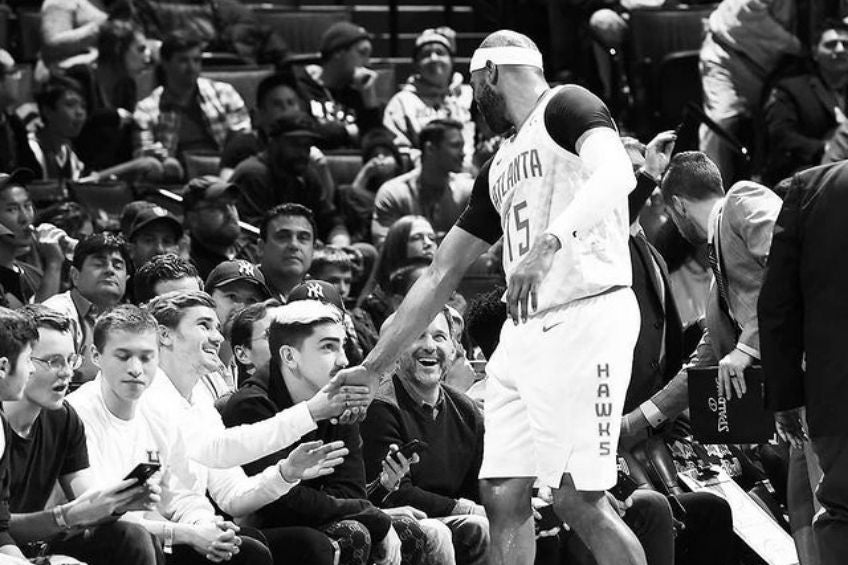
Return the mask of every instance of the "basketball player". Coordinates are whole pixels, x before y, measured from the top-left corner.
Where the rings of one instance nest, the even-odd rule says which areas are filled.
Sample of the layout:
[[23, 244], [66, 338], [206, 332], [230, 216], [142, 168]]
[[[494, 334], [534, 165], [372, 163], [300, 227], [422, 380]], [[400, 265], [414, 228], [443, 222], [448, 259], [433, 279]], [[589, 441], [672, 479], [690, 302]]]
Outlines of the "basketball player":
[[488, 35], [471, 60], [471, 79], [475, 98], [488, 125], [499, 134], [515, 130], [479, 174], [467, 209], [445, 238], [430, 267], [410, 291], [388, 330], [361, 366], [338, 374], [341, 382], [374, 383], [390, 370], [397, 355], [420, 334], [451, 294], [472, 262], [503, 234], [503, 259], [509, 287], [505, 297], [511, 318], [502, 328], [500, 344], [489, 363], [485, 408], [484, 458], [479, 477], [492, 535], [491, 564], [533, 564], [535, 551], [534, 526], [530, 502], [533, 483], [553, 489], [555, 510], [588, 544], [600, 565], [645, 564], [641, 545], [607, 501], [603, 492], [616, 484], [616, 452], [620, 419], [639, 325], [638, 307], [632, 292], [628, 243], [627, 193], [636, 185], [631, 166], [607, 108], [597, 97], [575, 85], [549, 89], [543, 73], [541, 53], [528, 37], [506, 30]]

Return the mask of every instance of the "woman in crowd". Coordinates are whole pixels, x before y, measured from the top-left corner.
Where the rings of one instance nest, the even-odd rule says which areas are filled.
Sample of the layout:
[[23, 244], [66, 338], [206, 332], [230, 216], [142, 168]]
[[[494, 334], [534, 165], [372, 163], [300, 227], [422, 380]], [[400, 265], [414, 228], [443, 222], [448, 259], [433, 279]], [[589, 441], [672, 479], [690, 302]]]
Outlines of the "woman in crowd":
[[425, 125], [435, 119], [452, 119], [463, 124], [464, 151], [466, 163], [470, 165], [474, 150], [476, 127], [471, 114], [473, 95], [470, 85], [463, 83], [462, 74], [454, 72], [453, 58], [456, 50], [455, 32], [446, 26], [423, 31], [416, 39], [413, 60], [416, 66], [416, 72], [389, 101], [384, 112], [384, 126], [395, 135], [395, 142], [398, 146], [419, 149], [418, 134]]
[[391, 275], [398, 269], [417, 261], [431, 262], [436, 250], [435, 232], [425, 217], [411, 215], [402, 217], [391, 226], [382, 247], [373, 273], [371, 282], [367, 285], [358, 305], [370, 315], [375, 327], [379, 328], [385, 320], [395, 309], [389, 292]]

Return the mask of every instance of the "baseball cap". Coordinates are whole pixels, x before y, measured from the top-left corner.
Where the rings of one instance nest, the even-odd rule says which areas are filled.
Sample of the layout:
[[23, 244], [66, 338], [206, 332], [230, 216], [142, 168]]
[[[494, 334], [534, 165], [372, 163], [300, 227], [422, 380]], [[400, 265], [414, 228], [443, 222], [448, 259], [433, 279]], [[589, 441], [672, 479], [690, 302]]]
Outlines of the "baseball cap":
[[342, 298], [335, 286], [328, 282], [321, 280], [314, 279], [308, 280], [294, 287], [287, 297], [287, 303], [290, 303], [301, 300], [315, 300], [335, 306], [344, 312], [345, 310], [344, 303]]
[[455, 42], [456, 34], [453, 29], [445, 26], [437, 28], [432, 28], [424, 30], [416, 39], [413, 54], [413, 58], [417, 58], [419, 50], [426, 44], [437, 43], [442, 45], [447, 48], [451, 55], [454, 55], [456, 51], [456, 46]]
[[327, 29], [322, 36], [320, 46], [321, 55], [325, 57], [339, 50], [347, 48], [359, 41], [363, 39], [371, 39], [372, 35], [368, 33], [364, 27], [349, 22], [343, 21], [334, 24]]
[[315, 123], [313, 119], [303, 112], [299, 112], [284, 113], [273, 120], [268, 129], [268, 136], [273, 139], [281, 136], [292, 137], [308, 137], [319, 139], [322, 137], [316, 130]]
[[185, 211], [193, 210], [202, 200], [214, 200], [227, 193], [231, 193], [234, 197], [238, 189], [234, 184], [221, 180], [218, 176], [206, 175], [191, 180], [187, 183], [185, 191], [183, 195], [183, 207]]
[[254, 284], [264, 294], [264, 298], [271, 298], [271, 293], [266, 284], [265, 278], [256, 265], [244, 260], [233, 260], [220, 263], [210, 272], [205, 283], [205, 289], [209, 292], [215, 289], [234, 282], [241, 281], [245, 281]]
[[183, 227], [181, 222], [167, 210], [151, 202], [145, 201], [135, 201], [126, 205], [123, 210], [120, 222], [121, 231], [127, 241], [131, 241], [136, 234], [144, 227], [156, 222], [160, 222], [167, 225], [175, 230], [179, 239], [183, 234]]

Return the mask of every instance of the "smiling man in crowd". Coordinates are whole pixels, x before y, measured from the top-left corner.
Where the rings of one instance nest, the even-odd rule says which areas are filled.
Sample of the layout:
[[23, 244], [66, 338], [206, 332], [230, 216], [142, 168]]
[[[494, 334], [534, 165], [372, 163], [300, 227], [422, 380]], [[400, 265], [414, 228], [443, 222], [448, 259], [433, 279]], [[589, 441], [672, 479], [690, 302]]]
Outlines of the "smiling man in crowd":
[[415, 342], [402, 353], [392, 379], [383, 382], [362, 426], [363, 450], [367, 481], [380, 475], [382, 460], [392, 444], [402, 445], [416, 438], [428, 445], [419, 455], [420, 460], [401, 481], [397, 489], [387, 495], [384, 504], [391, 507], [409, 505], [443, 522], [451, 529], [457, 563], [461, 565], [482, 565], [486, 563], [489, 540], [489, 527], [485, 511], [479, 502], [478, 473], [482, 462], [483, 444], [483, 415], [470, 398], [460, 391], [441, 382], [455, 356], [451, 317], [447, 309], [443, 309]]

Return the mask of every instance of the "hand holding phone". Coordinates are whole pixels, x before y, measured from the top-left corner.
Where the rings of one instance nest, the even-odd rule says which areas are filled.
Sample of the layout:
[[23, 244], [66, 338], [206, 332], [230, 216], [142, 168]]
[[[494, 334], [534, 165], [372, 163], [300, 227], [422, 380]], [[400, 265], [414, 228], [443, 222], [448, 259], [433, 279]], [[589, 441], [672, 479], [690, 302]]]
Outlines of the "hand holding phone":
[[145, 484], [161, 467], [161, 465], [157, 463], [139, 463], [136, 467], [125, 476], [123, 480], [134, 479], [137, 481], [132, 485], [123, 491]]

